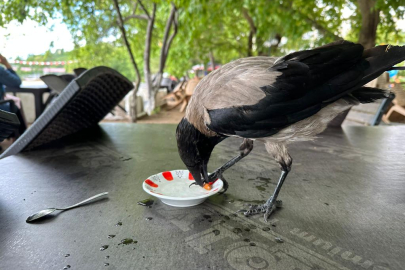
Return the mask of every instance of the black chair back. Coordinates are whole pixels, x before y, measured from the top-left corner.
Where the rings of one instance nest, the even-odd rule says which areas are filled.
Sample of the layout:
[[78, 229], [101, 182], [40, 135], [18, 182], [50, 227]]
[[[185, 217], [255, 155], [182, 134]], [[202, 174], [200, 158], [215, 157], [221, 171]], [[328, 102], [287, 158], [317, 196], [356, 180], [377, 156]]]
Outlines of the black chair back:
[[133, 84], [129, 80], [119, 73], [111, 68], [100, 66], [91, 69], [85, 72], [78, 78], [72, 81], [62, 92], [59, 96], [17, 141], [3, 153], [0, 157], [1, 158], [16, 154], [22, 151], [31, 150], [40, 146], [95, 125], [105, 117], [125, 96], [128, 92], [134, 88]]

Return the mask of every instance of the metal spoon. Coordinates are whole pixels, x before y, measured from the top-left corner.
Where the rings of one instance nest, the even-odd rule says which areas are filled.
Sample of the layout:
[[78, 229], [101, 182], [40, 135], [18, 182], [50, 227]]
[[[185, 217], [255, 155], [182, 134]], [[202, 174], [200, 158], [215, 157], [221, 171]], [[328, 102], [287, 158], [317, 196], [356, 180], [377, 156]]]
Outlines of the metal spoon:
[[96, 195], [83, 201], [68, 207], [64, 208], [49, 208], [38, 212], [28, 217], [26, 221], [28, 223], [36, 220], [52, 213], [57, 210], [66, 211], [64, 210], [69, 210], [73, 208], [78, 207], [82, 205], [90, 202], [99, 198], [103, 196], [108, 195], [108, 192], [104, 192]]

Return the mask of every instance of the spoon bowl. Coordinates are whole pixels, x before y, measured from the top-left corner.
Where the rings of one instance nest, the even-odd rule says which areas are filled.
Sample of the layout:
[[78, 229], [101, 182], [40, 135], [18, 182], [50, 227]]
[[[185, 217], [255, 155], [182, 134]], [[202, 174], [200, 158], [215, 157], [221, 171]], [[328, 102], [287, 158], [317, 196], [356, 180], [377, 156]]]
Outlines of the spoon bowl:
[[27, 218], [26, 222], [28, 222], [28, 223], [43, 217], [52, 213], [58, 209], [54, 208], [47, 208], [49, 209], [42, 210], [32, 215]]

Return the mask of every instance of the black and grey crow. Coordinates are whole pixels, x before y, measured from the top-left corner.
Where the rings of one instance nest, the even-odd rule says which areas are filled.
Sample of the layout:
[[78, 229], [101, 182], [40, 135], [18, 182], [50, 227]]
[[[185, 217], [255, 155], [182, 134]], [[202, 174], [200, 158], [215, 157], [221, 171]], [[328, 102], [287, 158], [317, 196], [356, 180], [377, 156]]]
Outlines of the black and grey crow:
[[[280, 58], [266, 57], [252, 57], [239, 59], [223, 66], [207, 76], [197, 85], [184, 117], [177, 127], [176, 133], [179, 155], [193, 176], [197, 184], [201, 186], [219, 177], [223, 179], [223, 172], [251, 152], [254, 140], [263, 142], [267, 151], [280, 166], [282, 172], [275, 191], [265, 204], [252, 206], [244, 215], [263, 213], [266, 221], [275, 208], [277, 196], [286, 177], [291, 169], [292, 159], [287, 150], [286, 145], [292, 142], [312, 140], [318, 134], [325, 130], [329, 122], [342, 112], [357, 104], [372, 102], [377, 99], [388, 97], [392, 94], [388, 91], [363, 86], [399, 63], [405, 60], [405, 47], [385, 45], [365, 50], [362, 45], [342, 40], [311, 50], [298, 51]], [[220, 142], [230, 136], [244, 138], [240, 148], [240, 154], [208, 176], [207, 165], [213, 148]]]

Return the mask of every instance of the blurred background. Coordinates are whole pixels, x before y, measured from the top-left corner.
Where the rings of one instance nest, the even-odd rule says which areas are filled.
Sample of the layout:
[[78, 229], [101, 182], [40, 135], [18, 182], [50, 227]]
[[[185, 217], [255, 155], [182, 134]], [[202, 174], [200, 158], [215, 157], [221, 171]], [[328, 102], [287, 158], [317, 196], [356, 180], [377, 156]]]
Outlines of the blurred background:
[[[315, 1], [293, 0], [259, 0], [255, 1], [225, 0], [200, 1], [194, 0], [160, 1], [119, 0], [43, 1], [14, 1], [6, 0], [0, 8], [0, 53], [7, 58], [25, 85], [44, 84], [40, 79], [41, 75], [73, 73], [73, 69], [81, 67], [88, 68], [101, 65], [112, 67], [134, 82], [135, 90], [122, 105], [128, 110], [127, 116], [115, 117], [111, 115], [109, 119], [135, 121], [141, 117], [160, 113], [165, 105], [182, 105], [192, 93], [190, 84], [188, 94], [183, 84], [184, 96], [166, 96], [180, 87], [179, 83], [196, 77], [200, 78], [229, 61], [246, 56], [280, 56], [296, 50], [307, 49], [341, 39], [357, 42], [368, 48], [381, 44], [403, 45], [405, 40], [404, 0], [321, 0]], [[34, 121], [32, 96], [19, 92], [23, 102], [28, 123]], [[405, 71], [400, 71], [395, 74], [387, 74], [386, 86], [390, 88], [405, 82]], [[170, 121], [177, 122], [182, 113], [177, 110], [165, 110]], [[141, 100], [134, 103], [139, 105], [135, 112], [130, 108], [139, 95]]]

